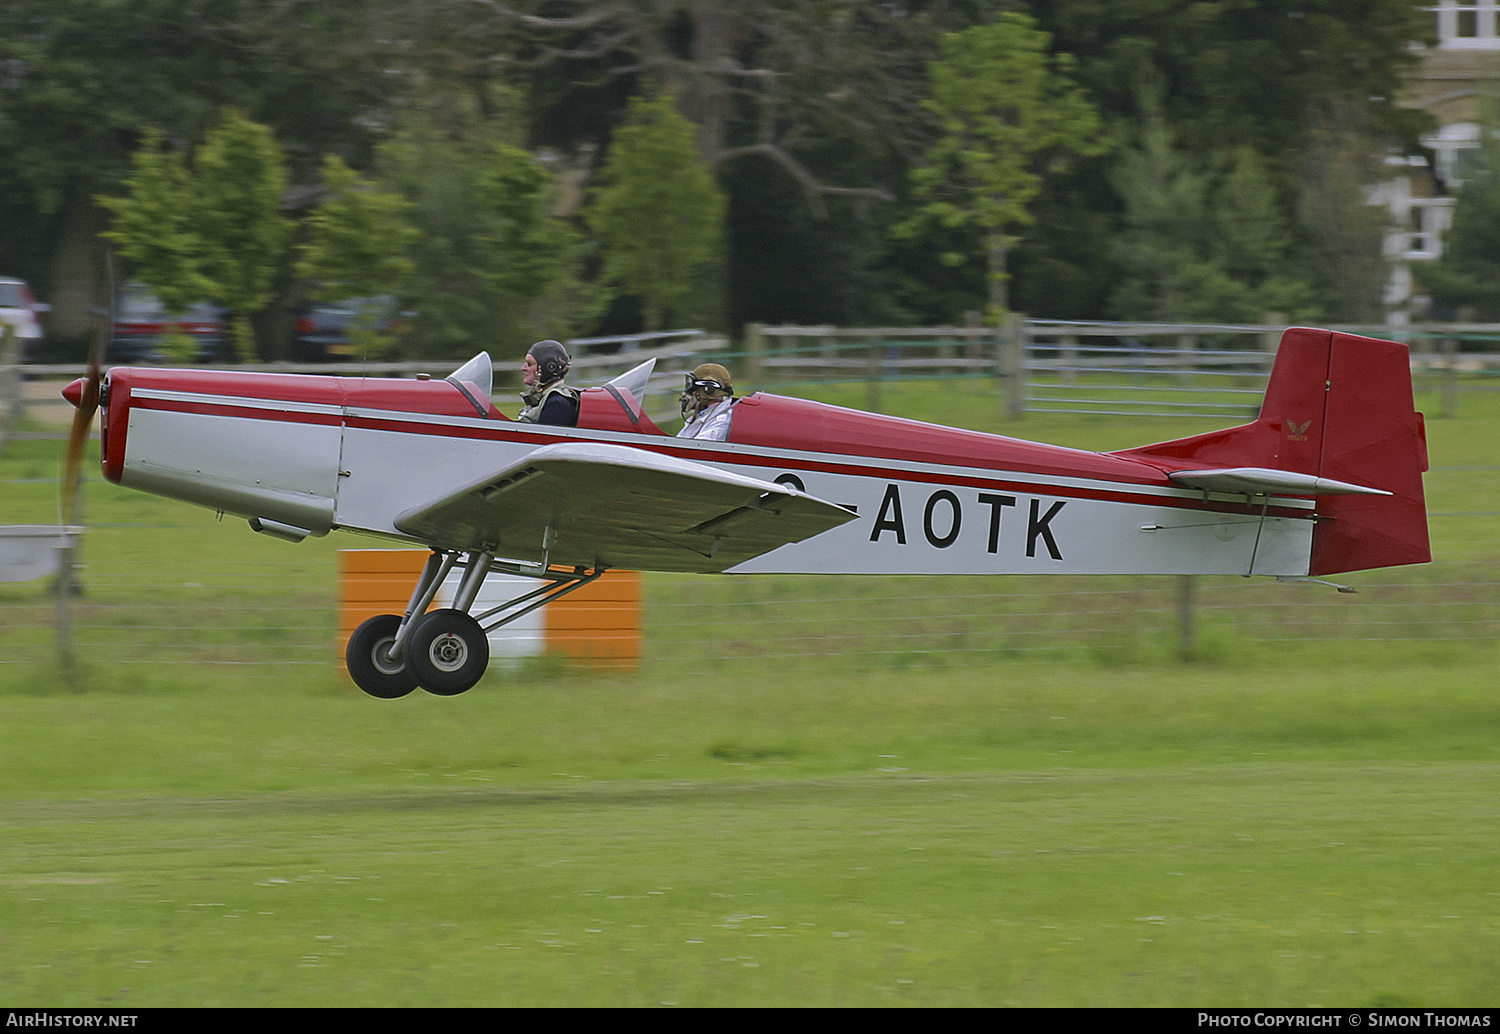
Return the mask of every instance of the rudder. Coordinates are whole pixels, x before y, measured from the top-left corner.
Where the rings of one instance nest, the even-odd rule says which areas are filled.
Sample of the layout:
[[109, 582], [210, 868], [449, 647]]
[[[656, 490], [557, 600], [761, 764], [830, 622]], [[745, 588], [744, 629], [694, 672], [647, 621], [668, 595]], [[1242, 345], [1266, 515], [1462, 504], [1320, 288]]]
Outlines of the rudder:
[[1319, 520], [1314, 532], [1310, 574], [1314, 575], [1427, 562], [1431, 559], [1422, 476], [1428, 466], [1423, 416], [1415, 411], [1408, 348], [1400, 343], [1331, 332], [1320, 476], [1388, 490], [1390, 496], [1333, 496], [1319, 499]]

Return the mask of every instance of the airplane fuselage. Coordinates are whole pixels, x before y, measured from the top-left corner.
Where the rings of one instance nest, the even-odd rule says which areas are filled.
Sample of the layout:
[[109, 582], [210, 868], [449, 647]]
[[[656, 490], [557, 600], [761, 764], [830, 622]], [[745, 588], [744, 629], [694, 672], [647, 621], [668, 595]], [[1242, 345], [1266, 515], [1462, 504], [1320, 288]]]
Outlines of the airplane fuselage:
[[[110, 373], [103, 468], [113, 482], [245, 517], [259, 528], [295, 538], [340, 529], [417, 542], [397, 528], [398, 515], [427, 500], [443, 498], [483, 474], [513, 465], [540, 447], [569, 442], [605, 443], [675, 457], [787, 485], [858, 513], [849, 523], [730, 567], [731, 573], [1139, 574], [1143, 573], [1307, 575], [1314, 528], [1314, 500], [1287, 496], [1268, 500], [1180, 487], [1156, 465], [1117, 456], [1060, 448], [759, 393], [737, 403], [729, 442], [708, 442], [667, 437], [626, 401], [599, 388], [585, 392], [578, 428], [549, 427], [508, 421], [489, 402], [448, 382], [118, 368]], [[540, 542], [534, 554], [513, 559], [534, 563], [543, 555]], [[676, 570], [701, 570], [687, 557]]]

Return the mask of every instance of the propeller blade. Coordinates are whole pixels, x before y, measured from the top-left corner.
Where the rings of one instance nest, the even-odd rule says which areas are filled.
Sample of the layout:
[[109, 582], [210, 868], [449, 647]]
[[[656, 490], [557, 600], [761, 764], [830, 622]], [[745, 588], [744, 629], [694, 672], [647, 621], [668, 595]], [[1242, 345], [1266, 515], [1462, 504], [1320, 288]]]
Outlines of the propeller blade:
[[77, 504], [84, 450], [92, 430], [92, 419], [98, 408], [100, 377], [97, 367], [91, 366], [88, 376], [72, 383], [64, 391], [64, 396], [76, 406], [67, 446], [62, 487], [62, 523], [70, 527], [77, 523]]
[[[77, 510], [84, 452], [92, 429], [92, 420], [99, 407], [103, 360], [113, 329], [112, 302], [102, 310], [90, 341], [85, 378], [69, 383], [62, 394], [75, 408], [66, 452], [62, 485], [61, 518], [65, 526], [77, 525]], [[113, 298], [113, 267], [107, 251], [105, 260], [107, 288]]]

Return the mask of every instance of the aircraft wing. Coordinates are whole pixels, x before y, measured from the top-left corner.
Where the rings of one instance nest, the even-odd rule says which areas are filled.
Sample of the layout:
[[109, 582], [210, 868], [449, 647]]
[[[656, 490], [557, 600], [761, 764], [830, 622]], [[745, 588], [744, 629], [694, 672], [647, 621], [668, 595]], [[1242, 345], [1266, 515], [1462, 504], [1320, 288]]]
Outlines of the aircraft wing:
[[717, 573], [786, 544], [797, 542], [855, 519], [854, 512], [787, 487], [689, 461], [618, 445], [591, 443], [564, 443], [541, 447], [517, 463], [443, 497], [405, 511], [395, 518], [395, 528], [441, 549], [490, 551], [498, 556], [575, 567]]

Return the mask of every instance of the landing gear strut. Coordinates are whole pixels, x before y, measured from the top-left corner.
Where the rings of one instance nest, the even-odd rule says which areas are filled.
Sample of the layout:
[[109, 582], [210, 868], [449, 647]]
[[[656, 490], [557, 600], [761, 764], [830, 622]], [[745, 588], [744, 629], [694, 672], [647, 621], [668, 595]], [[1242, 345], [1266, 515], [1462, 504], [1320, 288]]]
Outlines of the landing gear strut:
[[[403, 697], [419, 686], [435, 696], [455, 696], [472, 688], [483, 676], [489, 661], [488, 632], [511, 622], [599, 578], [605, 569], [563, 571], [515, 562], [498, 562], [490, 553], [470, 553], [460, 561], [458, 552], [433, 550], [403, 615], [385, 614], [367, 620], [351, 635], [345, 655], [350, 675], [363, 691], [382, 700]], [[546, 584], [477, 615], [469, 614], [485, 578], [491, 569], [542, 579]], [[428, 612], [441, 584], [456, 565], [465, 568], [451, 607]]]

